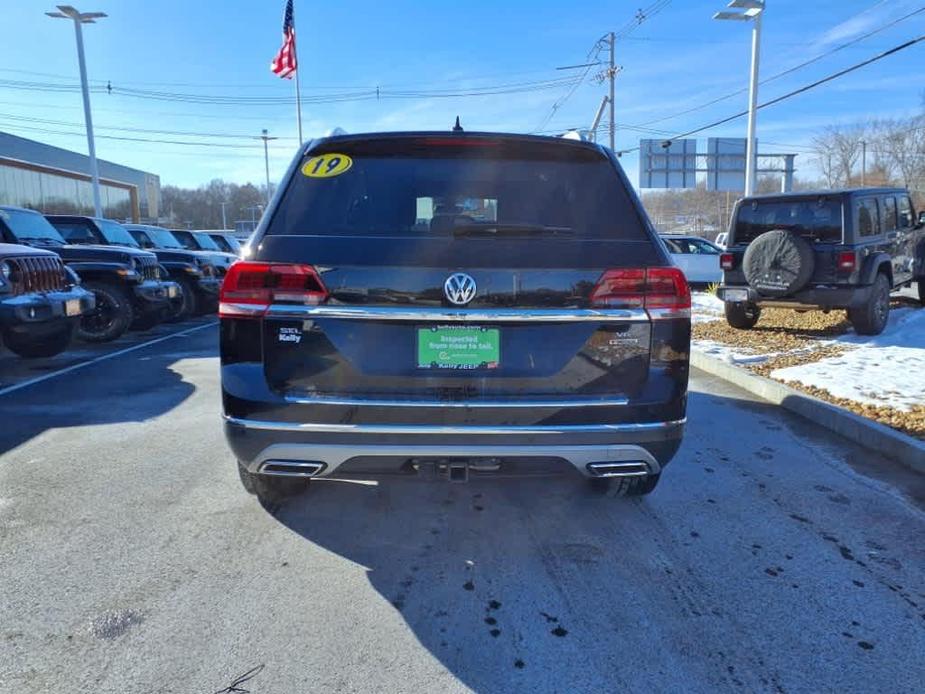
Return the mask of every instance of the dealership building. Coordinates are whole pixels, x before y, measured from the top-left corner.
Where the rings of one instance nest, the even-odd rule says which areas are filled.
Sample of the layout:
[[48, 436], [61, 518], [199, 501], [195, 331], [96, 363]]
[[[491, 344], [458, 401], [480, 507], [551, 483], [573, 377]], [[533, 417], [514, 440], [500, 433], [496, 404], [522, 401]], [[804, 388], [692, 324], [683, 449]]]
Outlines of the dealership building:
[[[2, 132], [0, 132], [0, 204], [21, 206], [48, 213], [93, 215], [94, 210], [89, 161], [86, 155]], [[122, 221], [140, 222], [158, 220], [160, 204], [160, 180], [157, 175], [98, 159], [101, 200], [104, 216]]]

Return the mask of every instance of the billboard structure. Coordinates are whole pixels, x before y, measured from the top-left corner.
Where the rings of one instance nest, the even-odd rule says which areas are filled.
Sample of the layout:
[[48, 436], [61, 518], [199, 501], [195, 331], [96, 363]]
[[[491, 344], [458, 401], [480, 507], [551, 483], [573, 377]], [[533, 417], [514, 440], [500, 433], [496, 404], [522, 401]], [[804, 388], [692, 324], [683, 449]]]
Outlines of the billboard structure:
[[708, 191], [741, 191], [745, 189], [747, 140], [743, 138], [708, 138], [706, 158], [707, 174], [706, 186]]
[[[706, 173], [706, 190], [720, 191], [743, 192], [745, 184], [747, 142], [745, 138], [708, 138], [706, 152], [697, 153], [697, 139], [665, 140], [641, 139], [639, 151], [639, 184], [641, 188], [692, 188], [697, 186], [697, 173]], [[792, 189], [795, 154], [757, 154], [757, 159], [771, 159], [774, 166], [756, 169], [758, 173], [782, 174], [782, 191], [787, 192]]]
[[696, 187], [697, 139], [683, 139], [671, 141], [667, 147], [665, 140], [643, 139], [640, 143], [640, 172], [639, 179], [641, 188], [691, 188]]

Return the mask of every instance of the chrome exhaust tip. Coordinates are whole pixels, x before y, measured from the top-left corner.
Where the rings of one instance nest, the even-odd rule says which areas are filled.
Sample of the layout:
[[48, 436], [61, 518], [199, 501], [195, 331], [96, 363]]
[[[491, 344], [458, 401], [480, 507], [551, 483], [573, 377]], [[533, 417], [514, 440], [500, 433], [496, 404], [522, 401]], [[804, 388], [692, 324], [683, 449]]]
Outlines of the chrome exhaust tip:
[[617, 461], [615, 462], [602, 462], [590, 463], [586, 466], [589, 472], [593, 477], [640, 477], [650, 475], [650, 470], [648, 464], [643, 461]]
[[286, 477], [313, 477], [322, 471], [326, 466], [324, 462], [307, 461], [267, 460], [261, 463], [257, 471], [261, 474]]

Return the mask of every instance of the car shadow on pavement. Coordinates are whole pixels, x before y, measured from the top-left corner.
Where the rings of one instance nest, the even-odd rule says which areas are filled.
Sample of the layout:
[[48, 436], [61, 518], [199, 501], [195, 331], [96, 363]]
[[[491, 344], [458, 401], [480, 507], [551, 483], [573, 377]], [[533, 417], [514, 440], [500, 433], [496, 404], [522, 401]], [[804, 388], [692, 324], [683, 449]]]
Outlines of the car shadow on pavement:
[[166, 413], [179, 405], [192, 395], [196, 386], [170, 367], [180, 359], [216, 356], [213, 344], [205, 348], [182, 343], [185, 348], [181, 354], [158, 351], [139, 351], [134, 354], [103, 362], [0, 396], [0, 456], [48, 430], [129, 422], [140, 422]]

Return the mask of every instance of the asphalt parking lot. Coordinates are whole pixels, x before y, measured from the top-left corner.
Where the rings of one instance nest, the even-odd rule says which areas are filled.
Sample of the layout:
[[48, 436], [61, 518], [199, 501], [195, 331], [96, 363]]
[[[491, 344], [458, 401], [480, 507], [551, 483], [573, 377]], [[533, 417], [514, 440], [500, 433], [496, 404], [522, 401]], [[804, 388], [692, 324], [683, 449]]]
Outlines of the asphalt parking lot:
[[[2, 691], [27, 692], [405, 691], [919, 691], [925, 676], [925, 487], [921, 478], [706, 375], [693, 374], [686, 442], [652, 497], [630, 501], [593, 496], [576, 478], [475, 481], [465, 485], [401, 480], [376, 484], [319, 481], [304, 495], [267, 510], [242, 491], [220, 431], [215, 319], [205, 319], [32, 363], [0, 355], [0, 682]], [[236, 677], [255, 668], [254, 678], [229, 690]]]

